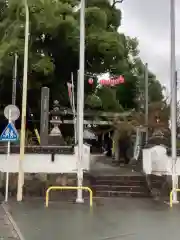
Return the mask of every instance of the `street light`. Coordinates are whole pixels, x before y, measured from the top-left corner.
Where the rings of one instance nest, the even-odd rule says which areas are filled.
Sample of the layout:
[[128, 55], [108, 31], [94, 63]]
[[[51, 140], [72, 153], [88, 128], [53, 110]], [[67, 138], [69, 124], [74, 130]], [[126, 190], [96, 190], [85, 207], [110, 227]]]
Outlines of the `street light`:
[[[171, 68], [171, 112], [171, 137], [172, 157], [172, 186], [173, 190], [177, 188], [178, 184], [178, 177], [176, 174], [176, 163], [177, 159], [176, 138], [176, 101], [177, 103], [176, 94], [176, 68], [175, 49], [175, 0], [170, 0], [170, 15], [171, 35], [171, 58], [170, 62]], [[173, 203], [177, 203], [177, 194], [175, 190], [173, 193]]]
[[29, 10], [27, 2], [27, 0], [24, 0], [25, 14], [26, 21], [25, 22], [25, 36], [24, 55], [24, 64], [23, 79], [23, 83], [22, 102], [22, 106], [21, 121], [21, 125], [20, 144], [20, 150], [19, 167], [18, 180], [17, 197], [17, 201], [22, 201], [23, 190], [24, 180], [23, 162], [24, 158], [25, 148], [25, 140], [26, 116], [27, 96], [27, 83], [28, 63], [28, 51], [29, 31]]

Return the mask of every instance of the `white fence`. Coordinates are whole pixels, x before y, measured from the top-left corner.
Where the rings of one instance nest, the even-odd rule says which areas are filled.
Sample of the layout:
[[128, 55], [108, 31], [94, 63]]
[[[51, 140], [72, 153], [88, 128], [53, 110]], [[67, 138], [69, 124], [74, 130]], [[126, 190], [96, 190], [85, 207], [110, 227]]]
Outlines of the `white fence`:
[[[78, 147], [75, 147], [75, 153], [73, 154], [55, 154], [52, 162], [52, 155], [50, 154], [25, 154], [25, 157], [23, 161], [23, 169], [25, 173], [70, 173], [77, 172], [78, 154]], [[11, 154], [8, 160], [6, 154], [0, 154], [0, 171], [2, 172], [17, 173], [18, 171], [19, 158], [19, 154]], [[84, 144], [83, 149], [83, 154], [82, 169], [86, 171], [88, 171], [90, 167], [90, 147]]]
[[[163, 175], [172, 175], [172, 157], [167, 155], [167, 151], [165, 147], [160, 145], [150, 148], [144, 149], [143, 150], [143, 170], [146, 174]], [[179, 175], [180, 175], [180, 158], [178, 155], [176, 165], [176, 174]]]

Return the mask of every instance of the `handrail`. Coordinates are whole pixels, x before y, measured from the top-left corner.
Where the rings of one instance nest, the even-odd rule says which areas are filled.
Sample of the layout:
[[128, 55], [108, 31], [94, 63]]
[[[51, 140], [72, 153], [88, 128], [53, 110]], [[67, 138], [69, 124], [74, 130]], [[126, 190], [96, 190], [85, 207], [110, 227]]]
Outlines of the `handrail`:
[[49, 205], [49, 192], [52, 190], [76, 190], [80, 189], [84, 190], [89, 191], [89, 195], [90, 201], [89, 199], [90, 205], [91, 208], [93, 204], [93, 193], [91, 189], [91, 188], [83, 186], [82, 187], [74, 186], [53, 186], [49, 187], [46, 191], [46, 201], [45, 199], [46, 203], [45, 204], [47, 208]]
[[173, 192], [180, 192], [180, 189], [172, 189], [172, 191], [170, 193], [170, 207], [174, 206], [173, 205]]

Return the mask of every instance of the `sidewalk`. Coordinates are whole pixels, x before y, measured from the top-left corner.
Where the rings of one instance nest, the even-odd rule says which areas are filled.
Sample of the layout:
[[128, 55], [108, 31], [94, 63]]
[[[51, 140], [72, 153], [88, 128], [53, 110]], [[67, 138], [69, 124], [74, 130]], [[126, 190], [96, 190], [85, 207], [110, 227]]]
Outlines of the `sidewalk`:
[[19, 238], [16, 233], [14, 229], [5, 212], [1, 204], [0, 206], [0, 240], [10, 240], [8, 239], [15, 240], [19, 240]]
[[88, 202], [84, 204], [74, 204], [66, 202], [51, 202], [48, 209], [44, 207], [44, 201], [33, 200], [20, 203], [10, 201], [9, 204], [12, 216], [16, 222], [26, 240], [72, 240], [148, 240], [179, 240], [180, 232], [179, 224], [180, 220], [180, 206], [174, 206], [172, 209], [166, 204], [148, 199], [120, 198], [118, 199], [104, 199], [95, 201], [92, 209], [89, 208]]

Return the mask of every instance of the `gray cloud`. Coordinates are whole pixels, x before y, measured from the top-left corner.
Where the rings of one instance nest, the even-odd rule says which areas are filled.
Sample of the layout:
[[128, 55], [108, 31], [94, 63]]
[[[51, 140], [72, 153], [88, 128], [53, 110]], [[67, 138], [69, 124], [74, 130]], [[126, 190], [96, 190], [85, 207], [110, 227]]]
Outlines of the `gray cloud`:
[[[170, 16], [169, 18], [170, 10], [170, 0], [124, 0], [123, 4], [122, 4], [117, 7], [121, 8], [123, 17], [122, 21], [122, 25], [119, 30], [133, 37], [137, 37], [139, 40], [140, 55], [144, 62], [148, 62], [150, 68], [156, 75], [159, 80], [169, 88], [170, 84], [170, 67], [169, 69], [170, 63]], [[177, 14], [180, 9], [180, 1], [176, 0], [176, 46], [177, 66], [180, 70], [180, 30], [178, 30], [178, 25], [180, 25], [180, 15]]]

